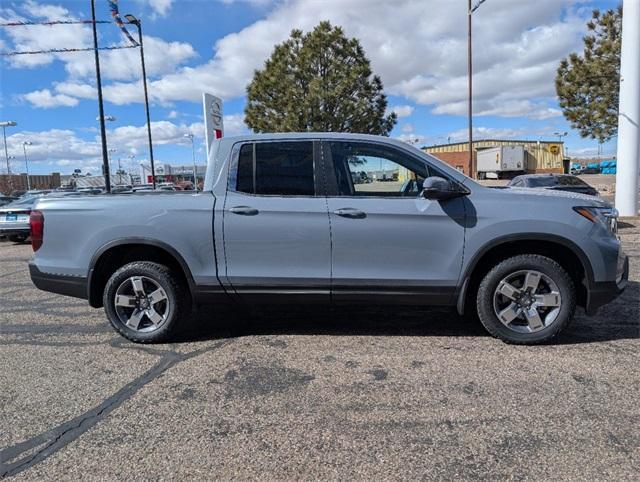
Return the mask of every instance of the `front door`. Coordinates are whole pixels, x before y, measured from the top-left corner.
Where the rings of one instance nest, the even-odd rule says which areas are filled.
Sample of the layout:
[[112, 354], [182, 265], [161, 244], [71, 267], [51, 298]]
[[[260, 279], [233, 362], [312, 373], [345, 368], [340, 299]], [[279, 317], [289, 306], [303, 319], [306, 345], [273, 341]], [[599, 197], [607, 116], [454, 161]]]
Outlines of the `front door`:
[[226, 263], [226, 280], [245, 301], [258, 302], [271, 302], [285, 298], [300, 298], [323, 301], [329, 301], [331, 258], [330, 231], [325, 198], [320, 191], [320, 170], [316, 168], [313, 141], [270, 141], [243, 144], [231, 165], [229, 184], [224, 207], [224, 251]]
[[345, 141], [328, 141], [323, 144], [328, 189], [327, 198], [332, 237], [332, 296], [335, 301], [364, 299], [371, 300], [371, 294], [377, 294], [375, 300], [382, 302], [402, 302], [422, 304], [448, 303], [458, 282], [462, 263], [464, 240], [464, 200], [460, 198], [444, 201], [427, 200], [420, 195], [423, 180], [430, 175], [444, 175], [418, 157], [399, 148], [373, 142]]

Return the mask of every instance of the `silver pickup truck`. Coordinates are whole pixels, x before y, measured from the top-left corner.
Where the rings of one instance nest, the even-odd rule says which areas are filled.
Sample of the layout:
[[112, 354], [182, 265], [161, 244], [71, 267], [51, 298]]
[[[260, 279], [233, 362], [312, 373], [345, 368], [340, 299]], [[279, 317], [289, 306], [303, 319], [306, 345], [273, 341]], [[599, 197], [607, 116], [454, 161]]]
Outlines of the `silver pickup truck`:
[[493, 335], [511, 343], [530, 344], [548, 341], [571, 321], [577, 304], [590, 313], [622, 292], [628, 276], [628, 263], [617, 236], [617, 213], [609, 204], [593, 196], [528, 189], [495, 189], [484, 187], [428, 154], [401, 142], [378, 136], [326, 133], [252, 135], [220, 139], [212, 145], [203, 193], [157, 192], [39, 200], [30, 218], [35, 257], [30, 265], [31, 278], [39, 289], [86, 299], [93, 308], [103, 307], [114, 329], [136, 343], [167, 340], [194, 306], [206, 303], [308, 303], [387, 305], [451, 305], [460, 313], [476, 312], [485, 328]]

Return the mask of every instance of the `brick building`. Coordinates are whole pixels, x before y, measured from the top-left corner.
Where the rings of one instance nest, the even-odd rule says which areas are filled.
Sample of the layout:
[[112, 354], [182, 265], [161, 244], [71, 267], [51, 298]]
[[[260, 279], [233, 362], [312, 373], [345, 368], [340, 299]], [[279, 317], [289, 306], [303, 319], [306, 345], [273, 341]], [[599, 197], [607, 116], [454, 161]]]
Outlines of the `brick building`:
[[[13, 191], [26, 191], [28, 186], [26, 173], [22, 173], [20, 174], [13, 174], [9, 175], [5, 174], [0, 174], [0, 192], [7, 194]], [[41, 175], [29, 175], [29, 181], [31, 189], [54, 189], [60, 187], [61, 183], [61, 178], [60, 173], [51, 173], [53, 174]]]

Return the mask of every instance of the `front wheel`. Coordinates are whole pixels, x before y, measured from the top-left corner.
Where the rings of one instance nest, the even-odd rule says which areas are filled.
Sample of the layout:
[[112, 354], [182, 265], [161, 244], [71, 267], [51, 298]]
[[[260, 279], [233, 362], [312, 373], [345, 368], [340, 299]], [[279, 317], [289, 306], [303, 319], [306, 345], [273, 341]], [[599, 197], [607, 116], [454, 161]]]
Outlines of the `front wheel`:
[[575, 312], [576, 300], [575, 288], [571, 277], [558, 263], [549, 258], [538, 255], [518, 255], [500, 262], [482, 280], [477, 293], [477, 309], [480, 320], [488, 332], [508, 343], [521, 344], [538, 344], [550, 340], [569, 324]]
[[106, 285], [103, 296], [103, 302], [108, 319], [116, 331], [131, 341], [141, 343], [150, 343], [166, 341], [180, 322], [190, 314], [190, 301], [185, 288], [171, 271], [165, 266], [150, 262], [132, 262], [119, 269], [111, 276]]

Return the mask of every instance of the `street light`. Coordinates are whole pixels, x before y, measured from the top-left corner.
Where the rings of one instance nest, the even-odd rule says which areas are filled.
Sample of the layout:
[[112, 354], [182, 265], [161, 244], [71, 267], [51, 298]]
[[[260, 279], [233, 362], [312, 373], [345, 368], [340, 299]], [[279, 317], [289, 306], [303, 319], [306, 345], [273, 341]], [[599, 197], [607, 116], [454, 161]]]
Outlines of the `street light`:
[[477, 177], [476, 168], [473, 156], [473, 137], [472, 130], [473, 126], [472, 121], [472, 14], [487, 0], [480, 0], [472, 7], [472, 0], [468, 0], [468, 63], [468, 125], [469, 147], [469, 156], [470, 176], [474, 178]]
[[568, 135], [568, 132], [566, 131], [562, 132], [554, 132], [554, 135], [557, 136], [558, 136], [558, 142], [562, 142], [562, 138]]
[[27, 179], [27, 191], [31, 190], [30, 184], [29, 171], [27, 155], [26, 148], [27, 145], [32, 145], [32, 142], [28, 141], [24, 141], [23, 143], [23, 147], [25, 164]]
[[[108, 151], [108, 158], [109, 170], [111, 170], [110, 162], [111, 160], [111, 154], [113, 154], [117, 152], [117, 149], [115, 148], [109, 148]], [[105, 181], [106, 183], [106, 178]], [[106, 121], [106, 118], [105, 119]]]
[[4, 147], [7, 169], [8, 180], [10, 189], [11, 191], [13, 187], [13, 184], [10, 169], [10, 165], [6, 137], [6, 127], [12, 127], [18, 124], [14, 121], [2, 121], [0, 124], [3, 130]]
[[131, 154], [128, 156], [129, 160], [129, 173], [130, 183], [133, 187], [133, 179], [134, 163], [135, 154]]
[[198, 189], [197, 184], [197, 174], [196, 163], [195, 154], [194, 139], [194, 135], [191, 133], [189, 133], [184, 135], [183, 137], [190, 139], [192, 147], [193, 166], [194, 170], [194, 188], [197, 192]]
[[142, 74], [144, 90], [145, 104], [147, 124], [149, 151], [152, 175], [152, 179], [153, 189], [155, 189], [156, 185], [154, 161], [153, 151], [152, 136], [150, 122], [150, 118], [148, 94], [145, 63], [144, 57], [143, 40], [141, 28], [141, 20], [130, 14], [126, 14], [125, 17], [130, 25], [131, 24], [137, 26], [140, 49], [141, 57]]

